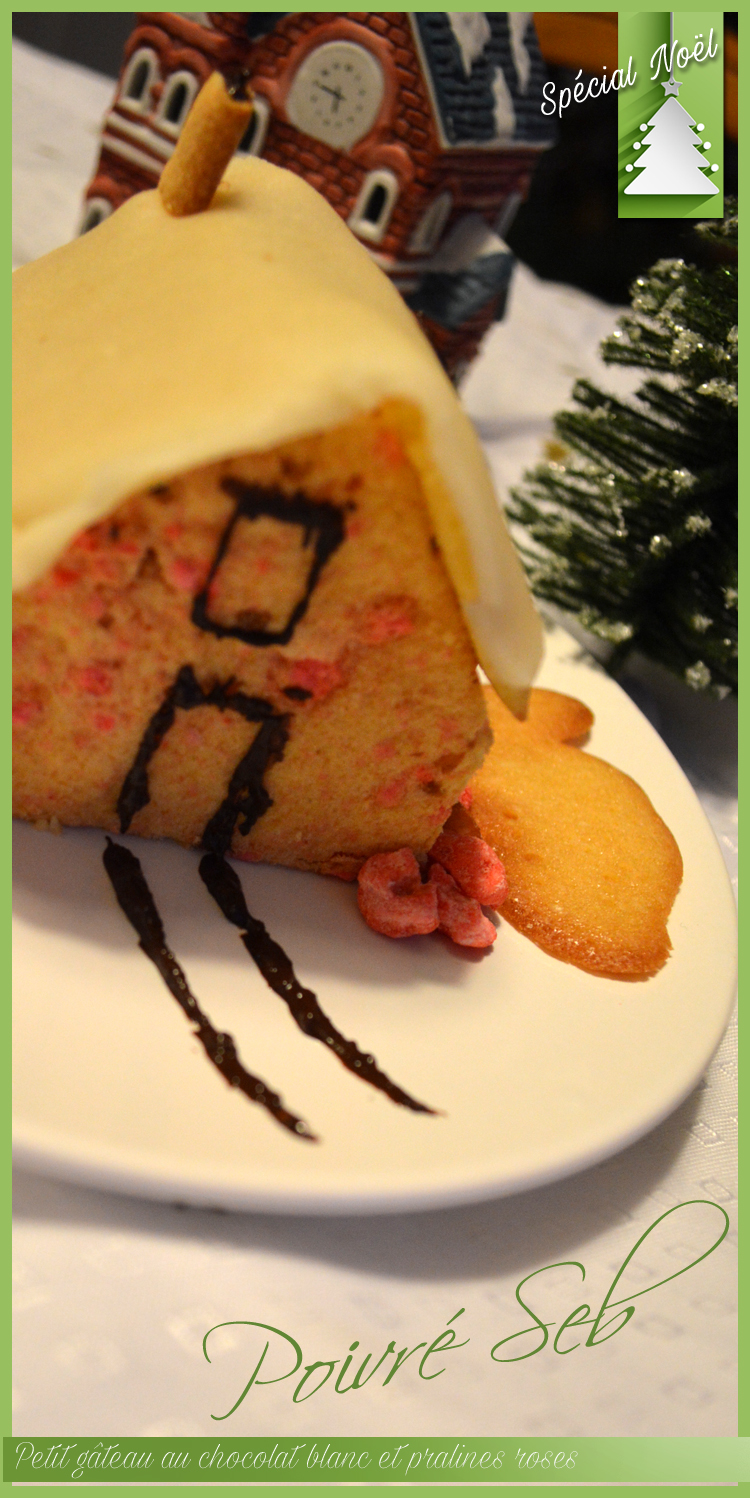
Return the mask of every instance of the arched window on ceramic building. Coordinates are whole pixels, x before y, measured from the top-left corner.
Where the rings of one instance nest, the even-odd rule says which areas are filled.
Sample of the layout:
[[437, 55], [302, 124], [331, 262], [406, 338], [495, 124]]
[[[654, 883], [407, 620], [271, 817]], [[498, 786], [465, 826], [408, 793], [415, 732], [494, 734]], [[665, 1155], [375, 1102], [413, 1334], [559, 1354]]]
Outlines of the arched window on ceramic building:
[[102, 197], [94, 197], [86, 201], [78, 233], [85, 234], [105, 220], [112, 212], [112, 204], [106, 199]]
[[253, 115], [245, 132], [237, 148], [237, 153], [241, 155], [261, 155], [271, 114], [270, 103], [260, 94], [255, 92], [253, 101], [254, 105]]
[[387, 169], [381, 168], [368, 173], [363, 183], [357, 200], [348, 220], [348, 225], [357, 236], [372, 243], [380, 243], [385, 233], [399, 193], [399, 182], [394, 173]]
[[178, 73], [168, 73], [156, 113], [156, 123], [171, 135], [179, 135], [199, 87], [199, 82], [194, 73], [190, 73], [185, 69], [181, 69]]
[[169, 134], [179, 135], [199, 87], [199, 81], [191, 72], [181, 70], [167, 76], [156, 116], [156, 123]]
[[140, 113], [147, 113], [151, 105], [151, 92], [159, 73], [158, 59], [153, 49], [144, 47], [137, 50], [130, 59], [123, 77], [120, 93], [120, 102], [126, 107]]
[[429, 255], [436, 247], [445, 227], [453, 205], [453, 198], [449, 190], [441, 193], [429, 204], [414, 230], [407, 247], [410, 253], [415, 254]]

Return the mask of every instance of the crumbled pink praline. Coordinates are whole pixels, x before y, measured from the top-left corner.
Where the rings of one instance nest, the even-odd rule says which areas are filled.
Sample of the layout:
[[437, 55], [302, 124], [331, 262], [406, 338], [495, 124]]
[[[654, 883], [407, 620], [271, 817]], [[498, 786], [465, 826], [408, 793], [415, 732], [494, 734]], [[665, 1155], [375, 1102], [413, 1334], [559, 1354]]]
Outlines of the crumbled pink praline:
[[430, 859], [444, 868], [453, 878], [463, 893], [481, 904], [499, 906], [507, 896], [507, 881], [503, 865], [494, 850], [481, 838], [470, 835], [444, 832], [438, 838], [429, 853]]
[[369, 926], [381, 934], [397, 938], [428, 934], [438, 927], [438, 911], [437, 892], [434, 885], [421, 883], [420, 869], [412, 850], [405, 848], [395, 852], [372, 855], [363, 865], [358, 874], [358, 902], [361, 913]]
[[463, 893], [449, 873], [439, 863], [432, 863], [428, 882], [436, 887], [438, 906], [439, 928], [458, 945], [476, 948], [486, 948], [494, 943], [497, 934], [494, 926], [483, 913], [479, 902]]
[[363, 864], [358, 876], [358, 903], [365, 920], [378, 933], [393, 937], [421, 936], [439, 928], [459, 945], [485, 950], [494, 943], [497, 934], [492, 922], [482, 913], [481, 902], [499, 904], [508, 892], [504, 869], [493, 850], [481, 838], [442, 834], [430, 852], [431, 866], [427, 882], [422, 884], [419, 866], [413, 852], [408, 847], [392, 853], [374, 855]]

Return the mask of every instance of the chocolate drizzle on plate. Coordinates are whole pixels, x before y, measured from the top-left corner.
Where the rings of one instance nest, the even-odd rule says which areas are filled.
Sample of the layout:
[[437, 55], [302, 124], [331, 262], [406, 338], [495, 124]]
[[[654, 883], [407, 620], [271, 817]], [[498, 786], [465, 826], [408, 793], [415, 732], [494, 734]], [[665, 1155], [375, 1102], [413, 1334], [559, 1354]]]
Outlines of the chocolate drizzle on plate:
[[163, 925], [139, 860], [129, 850], [108, 838], [103, 861], [120, 907], [137, 933], [141, 949], [157, 968], [166, 985], [191, 1023], [209, 1059], [231, 1086], [241, 1091], [252, 1101], [261, 1105], [283, 1126], [299, 1138], [318, 1142], [304, 1121], [284, 1107], [281, 1097], [245, 1068], [239, 1058], [232, 1035], [216, 1030], [190, 990], [184, 972], [166, 943]]
[[410, 1096], [379, 1069], [372, 1056], [362, 1052], [354, 1042], [346, 1039], [336, 1029], [320, 1007], [316, 995], [299, 983], [290, 960], [282, 948], [269, 934], [264, 924], [249, 912], [240, 881], [235, 871], [224, 859], [210, 852], [201, 859], [199, 870], [202, 879], [227, 920], [238, 927], [244, 945], [261, 973], [275, 993], [284, 1000], [299, 1028], [307, 1035], [320, 1041], [334, 1052], [345, 1067], [401, 1105], [416, 1112], [434, 1114], [434, 1110]]

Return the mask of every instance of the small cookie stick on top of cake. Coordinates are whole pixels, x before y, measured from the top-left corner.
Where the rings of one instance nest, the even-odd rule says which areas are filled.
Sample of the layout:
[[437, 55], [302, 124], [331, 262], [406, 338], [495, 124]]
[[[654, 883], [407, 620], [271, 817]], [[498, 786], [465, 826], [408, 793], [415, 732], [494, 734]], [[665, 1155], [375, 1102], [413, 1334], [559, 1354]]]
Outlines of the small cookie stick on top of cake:
[[187, 118], [178, 146], [162, 171], [159, 181], [159, 192], [166, 210], [178, 218], [208, 209], [229, 162], [249, 124], [254, 110], [252, 95], [247, 86], [247, 74], [241, 71], [229, 82], [215, 71], [206, 82]]
[[[15, 274], [15, 809], [25, 819], [171, 837], [189, 846], [351, 877], [374, 852], [428, 850], [491, 742], [475, 668], [478, 659], [511, 707], [522, 707], [541, 652], [541, 629], [497, 504], [478, 442], [438, 361], [396, 292], [326, 202], [298, 177], [258, 159], [233, 160], [206, 205], [173, 177], [186, 163], [179, 142], [160, 191], [137, 194], [93, 232]], [[250, 105], [230, 99], [219, 79], [197, 97], [235, 121]], [[46, 441], [38, 442], [39, 408], [46, 412]]]

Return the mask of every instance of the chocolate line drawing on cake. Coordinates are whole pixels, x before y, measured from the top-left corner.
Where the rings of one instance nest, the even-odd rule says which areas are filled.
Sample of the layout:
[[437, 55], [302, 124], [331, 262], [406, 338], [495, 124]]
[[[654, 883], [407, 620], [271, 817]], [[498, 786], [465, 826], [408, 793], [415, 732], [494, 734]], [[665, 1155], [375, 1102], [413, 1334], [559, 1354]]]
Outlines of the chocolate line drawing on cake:
[[228, 849], [237, 821], [244, 836], [273, 802], [262, 781], [265, 770], [281, 758], [288, 736], [288, 716], [276, 714], [273, 705], [263, 698], [251, 697], [233, 689], [233, 683], [217, 684], [205, 691], [198, 682], [191, 665], [185, 665], [147, 726], [134, 761], [122, 785], [117, 804], [121, 833], [127, 832], [136, 813], [150, 801], [148, 765], [174, 722], [177, 711], [209, 706], [238, 713], [249, 722], [260, 724], [259, 731], [232, 774], [226, 796], [204, 829], [200, 845], [221, 855]]
[[[232, 477], [222, 480], [221, 488], [238, 501], [235, 510], [224, 531], [204, 587], [195, 599], [191, 616], [194, 624], [220, 638], [233, 637], [255, 647], [289, 643], [298, 623], [304, 617], [324, 564], [345, 539], [345, 522], [341, 509], [330, 502], [311, 500], [300, 492], [288, 497], [278, 491], [245, 485]], [[264, 515], [283, 524], [301, 527], [303, 531], [303, 547], [308, 548], [314, 535], [314, 552], [302, 596], [293, 607], [283, 628], [275, 631], [249, 627], [243, 622], [226, 625], [212, 618], [208, 610], [211, 592], [216, 587], [222, 564], [231, 546], [232, 539], [239, 522], [244, 519], [251, 522]]]
[[[196, 626], [221, 638], [236, 638], [253, 647], [288, 643], [306, 611], [324, 565], [346, 536], [343, 511], [331, 502], [310, 500], [300, 492], [288, 498], [278, 491], [245, 485], [235, 479], [224, 479], [221, 487], [236, 499], [236, 508], [223, 532], [204, 587], [194, 600], [191, 617]], [[262, 779], [268, 766], [281, 760], [288, 737], [290, 716], [277, 713], [270, 701], [238, 691], [232, 681], [203, 690], [191, 665], [185, 664], [149, 722], [119, 794], [117, 806], [121, 834], [127, 832], [136, 813], [150, 802], [148, 765], [175, 720], [176, 711], [211, 706], [237, 712], [249, 722], [259, 724], [259, 732], [231, 775], [227, 795], [202, 832], [201, 847], [222, 857], [228, 851], [237, 822], [244, 837], [272, 803]], [[304, 550], [313, 542], [313, 554], [302, 596], [295, 603], [283, 629], [274, 631], [222, 624], [208, 616], [208, 604], [238, 524], [243, 518], [251, 522], [262, 516], [301, 528]], [[309, 693], [291, 688], [285, 694], [293, 701], [305, 701]], [[258, 617], [261, 611], [248, 608], [242, 610], [241, 618]]]

